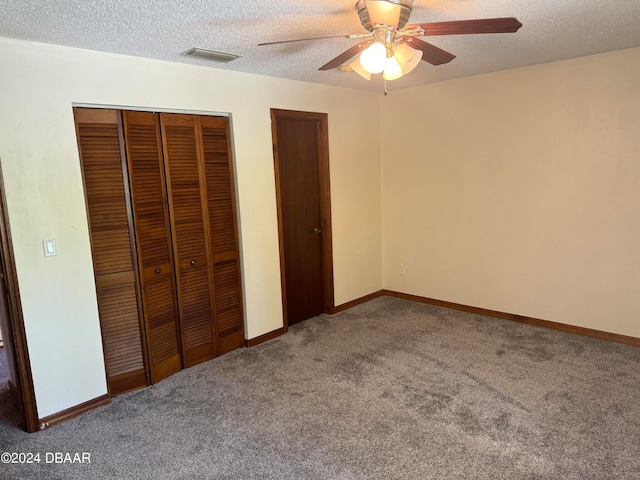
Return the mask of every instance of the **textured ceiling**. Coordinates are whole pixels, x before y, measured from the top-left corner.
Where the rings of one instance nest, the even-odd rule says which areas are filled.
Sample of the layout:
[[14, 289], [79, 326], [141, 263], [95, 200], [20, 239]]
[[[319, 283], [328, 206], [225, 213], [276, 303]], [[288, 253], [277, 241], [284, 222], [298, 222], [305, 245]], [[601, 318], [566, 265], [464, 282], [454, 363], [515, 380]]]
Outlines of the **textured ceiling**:
[[[365, 33], [358, 20], [354, 0], [263, 0], [256, 2], [219, 0], [0, 0], [0, 36], [205, 66], [340, 86], [381, 91], [383, 85], [380, 77], [367, 82], [356, 74], [336, 70], [320, 72], [318, 68], [359, 41], [341, 38], [257, 47], [257, 43], [317, 36]], [[422, 62], [411, 74], [388, 84], [391, 90], [477, 74], [640, 46], [640, 0], [416, 0], [410, 23], [496, 17], [517, 17], [524, 25], [517, 33], [423, 37], [427, 41], [458, 56], [450, 64], [435, 66]], [[191, 47], [201, 47], [239, 55], [239, 59], [227, 65], [179, 56]]]

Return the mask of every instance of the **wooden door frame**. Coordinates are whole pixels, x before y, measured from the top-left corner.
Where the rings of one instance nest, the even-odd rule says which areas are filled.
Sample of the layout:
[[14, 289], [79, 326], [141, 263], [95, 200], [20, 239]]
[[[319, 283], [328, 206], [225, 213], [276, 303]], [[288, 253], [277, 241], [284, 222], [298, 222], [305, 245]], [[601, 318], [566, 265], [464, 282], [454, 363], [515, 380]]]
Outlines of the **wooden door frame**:
[[318, 170], [319, 180], [320, 211], [322, 234], [322, 245], [324, 300], [324, 313], [331, 313], [334, 307], [334, 290], [332, 240], [331, 205], [328, 139], [328, 115], [324, 113], [305, 112], [299, 111], [277, 109], [271, 108], [271, 115], [272, 137], [273, 147], [277, 211], [282, 298], [283, 318], [283, 331], [287, 332], [288, 328], [287, 307], [287, 299], [285, 270], [284, 239], [281, 197], [281, 187], [277, 140], [277, 119], [311, 120], [316, 122]]
[[9, 318], [7, 322], [10, 332], [3, 332], [12, 345], [15, 353], [18, 379], [16, 387], [21, 405], [24, 427], [30, 433], [40, 430], [39, 419], [37, 411], [34, 388], [25, 330], [23, 313], [20, 298], [13, 246], [11, 239], [10, 226], [8, 219], [7, 205], [1, 163], [0, 164], [0, 244], [2, 259], [2, 269], [4, 274], [9, 302], [7, 306]]

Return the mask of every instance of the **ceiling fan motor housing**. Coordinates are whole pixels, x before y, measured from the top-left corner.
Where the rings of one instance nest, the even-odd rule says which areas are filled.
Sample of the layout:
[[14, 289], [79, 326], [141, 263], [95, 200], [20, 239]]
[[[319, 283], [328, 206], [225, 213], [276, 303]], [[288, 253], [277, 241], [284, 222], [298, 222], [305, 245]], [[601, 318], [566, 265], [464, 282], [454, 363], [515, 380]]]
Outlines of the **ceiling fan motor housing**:
[[413, 0], [358, 0], [356, 4], [356, 8], [362, 25], [367, 31], [371, 32], [375, 29], [376, 25], [385, 25], [396, 30], [402, 29], [407, 23], [413, 7]]

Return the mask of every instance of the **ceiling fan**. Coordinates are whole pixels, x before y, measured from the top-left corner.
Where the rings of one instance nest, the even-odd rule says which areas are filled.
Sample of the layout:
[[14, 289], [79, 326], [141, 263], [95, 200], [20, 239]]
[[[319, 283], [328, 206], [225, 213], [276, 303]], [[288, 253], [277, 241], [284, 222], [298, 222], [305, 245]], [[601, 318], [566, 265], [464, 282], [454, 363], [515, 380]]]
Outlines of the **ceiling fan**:
[[363, 40], [322, 66], [319, 70], [328, 70], [337, 68], [356, 57], [348, 66], [368, 81], [372, 74], [382, 73], [385, 80], [394, 80], [412, 71], [421, 60], [436, 66], [447, 63], [454, 59], [454, 55], [420, 39], [420, 36], [501, 33], [514, 33], [523, 25], [514, 17], [407, 24], [413, 8], [414, 0], [357, 0], [356, 7], [361, 24], [369, 33], [346, 35], [336, 35], [262, 43], [259, 46], [332, 38], [358, 38]]

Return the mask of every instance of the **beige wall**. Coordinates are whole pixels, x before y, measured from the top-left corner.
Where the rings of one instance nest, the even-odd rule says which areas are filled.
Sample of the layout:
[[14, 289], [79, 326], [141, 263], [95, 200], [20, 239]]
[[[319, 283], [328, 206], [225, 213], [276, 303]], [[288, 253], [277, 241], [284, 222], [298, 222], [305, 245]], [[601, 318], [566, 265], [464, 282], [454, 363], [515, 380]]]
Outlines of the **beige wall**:
[[[282, 315], [274, 180], [270, 119], [270, 107], [329, 113], [335, 299], [338, 305], [382, 288], [381, 222], [378, 94], [198, 67], [20, 41], [0, 39], [0, 157], [4, 174], [8, 207], [38, 410], [41, 418], [107, 393], [82, 183], [71, 106], [76, 103], [231, 113], [238, 189], [247, 335], [250, 339], [282, 326]], [[41, 239], [52, 237], [57, 240], [58, 256], [44, 259]]]
[[[384, 288], [413, 294], [632, 336], [640, 337], [640, 66], [640, 48], [450, 81], [390, 93], [381, 103]], [[405, 264], [406, 275], [399, 275], [399, 264]]]

